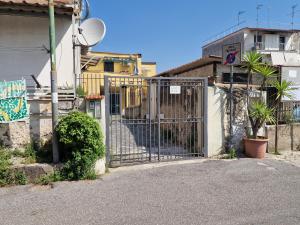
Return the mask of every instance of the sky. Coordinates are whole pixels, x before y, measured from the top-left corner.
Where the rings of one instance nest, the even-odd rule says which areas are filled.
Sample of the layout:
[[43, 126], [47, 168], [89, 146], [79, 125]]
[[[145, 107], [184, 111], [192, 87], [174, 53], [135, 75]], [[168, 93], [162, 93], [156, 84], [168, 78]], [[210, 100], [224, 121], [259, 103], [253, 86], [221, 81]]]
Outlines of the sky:
[[143, 61], [157, 62], [158, 73], [166, 70], [189, 62], [197, 59], [201, 57], [201, 47], [206, 40], [210, 39], [236, 25], [237, 25], [237, 15], [239, 11], [246, 11], [241, 17], [240, 21], [246, 21], [239, 27], [249, 26], [256, 27], [256, 8], [257, 4], [264, 4], [259, 12], [259, 27], [291, 28], [291, 7], [295, 4], [299, 4], [295, 17], [295, 28], [300, 29], [300, 0], [229, 0], [227, 1], [221, 0], [118, 0], [90, 0], [91, 16], [100, 18], [105, 22], [107, 29], [106, 36], [102, 42], [93, 48], [93, 50], [126, 53], [141, 53], [143, 56]]

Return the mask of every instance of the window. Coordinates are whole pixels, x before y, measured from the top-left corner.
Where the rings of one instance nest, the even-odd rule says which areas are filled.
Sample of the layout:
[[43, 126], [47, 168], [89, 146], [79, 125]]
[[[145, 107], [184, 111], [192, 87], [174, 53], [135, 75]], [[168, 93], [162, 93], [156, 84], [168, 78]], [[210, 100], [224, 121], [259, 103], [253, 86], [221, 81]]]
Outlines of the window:
[[[247, 83], [247, 79], [248, 75], [247, 73], [234, 73], [233, 76], [233, 83], [238, 83], [243, 84]], [[223, 73], [223, 82], [226, 83], [230, 83], [230, 73]]]
[[114, 62], [112, 62], [106, 61], [108, 62], [104, 62], [104, 72], [114, 72]]
[[261, 43], [262, 41], [262, 35], [257, 35], [258, 39], [257, 37], [257, 42], [256, 40], [256, 36], [255, 34], [254, 39], [255, 44], [256, 42]]
[[258, 34], [256, 39], [256, 35], [254, 35], [254, 47], [259, 50], [265, 49], [264, 48], [264, 43], [263, 45], [262, 35]]
[[284, 51], [285, 49], [285, 41], [286, 41], [284, 36], [280, 36], [279, 39], [279, 49], [280, 51]]

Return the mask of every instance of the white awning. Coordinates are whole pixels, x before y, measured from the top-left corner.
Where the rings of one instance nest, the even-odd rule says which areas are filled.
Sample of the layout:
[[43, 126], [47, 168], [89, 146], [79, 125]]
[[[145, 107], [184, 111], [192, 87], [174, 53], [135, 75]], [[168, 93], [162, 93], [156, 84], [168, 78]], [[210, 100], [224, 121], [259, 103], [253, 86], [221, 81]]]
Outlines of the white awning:
[[300, 66], [300, 55], [299, 53], [289, 52], [271, 52], [272, 64], [275, 66]]

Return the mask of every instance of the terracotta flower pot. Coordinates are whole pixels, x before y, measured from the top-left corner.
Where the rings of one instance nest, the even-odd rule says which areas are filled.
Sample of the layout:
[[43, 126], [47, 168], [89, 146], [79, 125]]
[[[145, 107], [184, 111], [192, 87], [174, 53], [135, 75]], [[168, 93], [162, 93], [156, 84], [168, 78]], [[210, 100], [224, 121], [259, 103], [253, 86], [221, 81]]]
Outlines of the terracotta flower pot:
[[244, 142], [246, 155], [250, 157], [255, 158], [263, 159], [265, 156], [266, 151], [268, 142], [269, 139], [264, 138], [260, 137], [261, 138], [255, 139], [244, 138]]

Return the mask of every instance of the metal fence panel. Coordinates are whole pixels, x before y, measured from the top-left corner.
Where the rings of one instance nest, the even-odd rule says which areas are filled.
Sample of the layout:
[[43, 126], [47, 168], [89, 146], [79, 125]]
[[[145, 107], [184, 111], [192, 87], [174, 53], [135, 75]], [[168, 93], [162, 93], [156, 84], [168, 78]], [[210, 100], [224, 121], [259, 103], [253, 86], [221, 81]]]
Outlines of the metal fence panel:
[[[107, 76], [105, 80], [106, 112], [106, 130], [107, 160], [113, 165], [122, 165], [127, 163], [156, 161], [180, 159], [194, 157], [199, 157], [206, 155], [207, 147], [207, 104], [207, 80], [204, 78], [149, 78], [134, 76], [127, 77]], [[117, 106], [120, 110], [114, 110]]]

